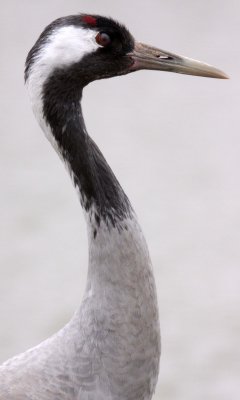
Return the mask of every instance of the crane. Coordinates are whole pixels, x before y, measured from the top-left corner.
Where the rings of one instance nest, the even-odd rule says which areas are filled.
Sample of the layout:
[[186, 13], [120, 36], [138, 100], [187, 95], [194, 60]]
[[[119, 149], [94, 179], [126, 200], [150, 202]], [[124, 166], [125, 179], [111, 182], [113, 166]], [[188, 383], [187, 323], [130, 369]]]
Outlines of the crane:
[[85, 292], [81, 304], [69, 322], [58, 332], [35, 347], [10, 359], [0, 366], [0, 400], [151, 400], [158, 377], [160, 353], [160, 331], [156, 289], [152, 267], [146, 242], [135, 213], [129, 200], [96, 144], [89, 135], [84, 122], [81, 104], [83, 88], [94, 80], [123, 75], [143, 69], [167, 71], [223, 79], [228, 78], [223, 72], [209, 65], [137, 42], [126, 27], [110, 18], [97, 15], [80, 14], [59, 18], [46, 27], [28, 54], [25, 67], [25, 80], [34, 114], [46, 136], [66, 166], [75, 187], [86, 218], [89, 246], [89, 266]]

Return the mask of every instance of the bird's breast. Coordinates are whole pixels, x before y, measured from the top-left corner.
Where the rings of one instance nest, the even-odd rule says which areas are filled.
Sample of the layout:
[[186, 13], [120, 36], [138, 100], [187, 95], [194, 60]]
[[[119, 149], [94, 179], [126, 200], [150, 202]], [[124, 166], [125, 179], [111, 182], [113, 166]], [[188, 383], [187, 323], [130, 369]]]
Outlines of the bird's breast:
[[125, 385], [125, 399], [135, 388], [138, 399], [146, 399], [140, 396], [140, 391], [147, 393], [155, 387], [157, 377], [160, 352], [160, 339], [157, 300], [155, 286], [150, 258], [144, 237], [136, 219], [132, 218], [121, 222], [121, 226], [109, 229], [106, 225], [100, 224], [95, 240], [91, 234], [90, 247], [89, 272], [86, 294], [80, 310], [81, 323], [84, 327], [85, 335], [92, 338], [93, 352], [102, 372], [101, 377], [106, 384], [113, 385], [112, 390], [121, 393]]

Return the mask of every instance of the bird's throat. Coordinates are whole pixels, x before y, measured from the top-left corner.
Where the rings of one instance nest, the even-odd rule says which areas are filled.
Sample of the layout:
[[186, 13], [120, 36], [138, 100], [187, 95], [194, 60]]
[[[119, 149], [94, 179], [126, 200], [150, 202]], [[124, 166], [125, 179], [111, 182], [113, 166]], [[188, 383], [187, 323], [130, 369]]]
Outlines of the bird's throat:
[[79, 191], [81, 203], [86, 212], [90, 211], [94, 217], [95, 221], [99, 226], [102, 218], [106, 224], [114, 226], [130, 216], [132, 211], [129, 201], [127, 197], [99, 149], [87, 132], [83, 118], [80, 100], [82, 92], [72, 90], [67, 92], [56, 86], [56, 82], [50, 80], [45, 84], [42, 99], [42, 117], [44, 121], [45, 128], [45, 132], [67, 166], [75, 186]]

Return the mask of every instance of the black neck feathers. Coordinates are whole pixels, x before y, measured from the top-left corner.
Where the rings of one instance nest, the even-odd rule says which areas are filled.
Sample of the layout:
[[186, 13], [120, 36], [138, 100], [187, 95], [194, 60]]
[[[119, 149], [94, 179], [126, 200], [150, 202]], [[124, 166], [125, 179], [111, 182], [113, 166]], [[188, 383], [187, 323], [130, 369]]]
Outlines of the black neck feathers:
[[97, 146], [87, 133], [83, 118], [80, 100], [82, 96], [82, 88], [76, 86], [76, 81], [71, 83], [71, 79], [66, 80], [55, 71], [54, 75], [47, 79], [42, 92], [43, 106], [43, 115], [47, 123], [50, 127], [61, 154], [70, 169], [74, 184], [79, 189], [82, 205], [86, 211], [93, 209], [96, 223], [99, 225], [102, 218], [109, 225], [114, 226], [131, 214], [131, 207], [127, 197], [105, 159]]

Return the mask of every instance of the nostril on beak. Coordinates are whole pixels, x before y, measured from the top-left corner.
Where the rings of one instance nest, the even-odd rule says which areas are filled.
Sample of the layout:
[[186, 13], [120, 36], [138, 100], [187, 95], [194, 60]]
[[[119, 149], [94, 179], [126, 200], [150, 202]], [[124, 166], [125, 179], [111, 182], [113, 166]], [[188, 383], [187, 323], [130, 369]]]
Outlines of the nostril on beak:
[[172, 57], [167, 55], [157, 54], [156, 53], [156, 57], [161, 59], [164, 60], [171, 60], [174, 58]]

